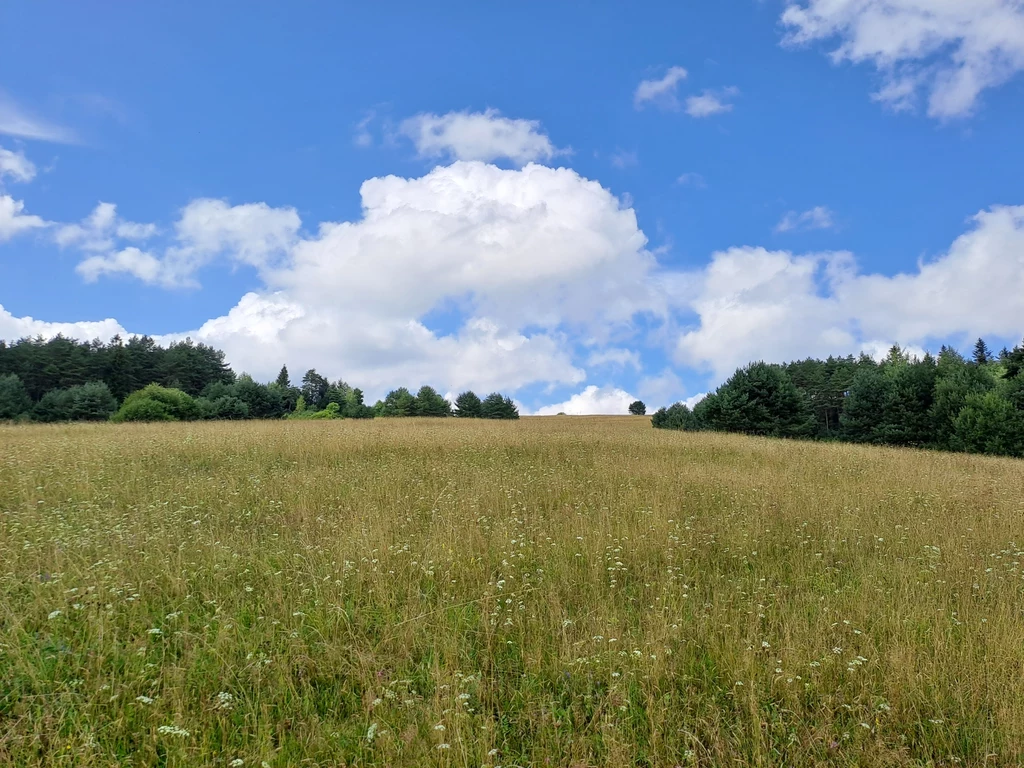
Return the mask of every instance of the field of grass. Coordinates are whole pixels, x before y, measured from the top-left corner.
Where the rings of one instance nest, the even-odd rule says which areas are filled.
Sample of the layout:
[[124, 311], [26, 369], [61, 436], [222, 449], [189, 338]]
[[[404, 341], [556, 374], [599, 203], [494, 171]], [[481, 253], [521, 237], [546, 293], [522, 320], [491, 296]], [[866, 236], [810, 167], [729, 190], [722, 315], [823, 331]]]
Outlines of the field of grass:
[[1024, 742], [1024, 461], [652, 430], [648, 418], [528, 418], [515, 423], [437, 420], [0, 427], [0, 766], [804, 766], [1019, 765]]

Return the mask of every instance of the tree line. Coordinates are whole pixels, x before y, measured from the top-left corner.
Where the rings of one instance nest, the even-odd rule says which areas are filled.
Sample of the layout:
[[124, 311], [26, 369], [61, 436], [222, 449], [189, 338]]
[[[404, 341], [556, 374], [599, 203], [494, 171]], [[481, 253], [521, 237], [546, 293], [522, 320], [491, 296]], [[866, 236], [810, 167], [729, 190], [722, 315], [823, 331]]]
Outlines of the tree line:
[[422, 386], [414, 396], [406, 387], [397, 388], [371, 406], [365, 403], [363, 391], [341, 380], [332, 382], [312, 368], [303, 375], [300, 386], [293, 385], [284, 365], [275, 381], [263, 384], [246, 374], [238, 375], [225, 363], [224, 352], [188, 339], [163, 347], [147, 336], [134, 336], [124, 341], [119, 335], [106, 344], [98, 340], [82, 342], [59, 335], [51, 339], [25, 338], [9, 344], [0, 339], [0, 420], [55, 422], [90, 420], [145, 421], [220, 419], [318, 419], [395, 417], [461, 417], [499, 419], [519, 419], [518, 409], [512, 399], [495, 392], [482, 399], [470, 390], [459, 395], [453, 406], [432, 387]]
[[969, 359], [945, 345], [937, 356], [913, 357], [896, 345], [880, 363], [866, 355], [803, 360], [782, 365], [757, 362], [737, 370], [723, 385], [691, 409], [681, 403], [660, 409], [651, 417], [654, 428], [723, 431], [765, 436], [835, 440], [1024, 457], [1024, 343], [993, 356], [985, 342], [979, 338]]

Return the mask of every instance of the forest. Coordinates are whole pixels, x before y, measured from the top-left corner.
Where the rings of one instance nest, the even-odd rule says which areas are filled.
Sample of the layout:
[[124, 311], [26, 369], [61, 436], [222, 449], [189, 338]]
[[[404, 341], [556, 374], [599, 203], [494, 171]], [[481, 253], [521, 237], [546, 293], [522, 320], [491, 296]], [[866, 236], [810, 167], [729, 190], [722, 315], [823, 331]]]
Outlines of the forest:
[[756, 362], [736, 371], [721, 387], [691, 408], [681, 403], [657, 411], [651, 419], [655, 428], [723, 431], [765, 436], [843, 441], [1024, 457], [1024, 343], [994, 355], [980, 338], [969, 358], [946, 346], [935, 356], [913, 357], [896, 345], [880, 363], [867, 356], [804, 360], [781, 365]]
[[115, 337], [107, 345], [98, 340], [81, 342], [58, 335], [52, 339], [26, 338], [10, 344], [0, 340], [0, 420], [48, 422], [85, 421], [154, 421], [232, 419], [316, 419], [424, 416], [517, 419], [520, 413], [511, 398], [495, 392], [481, 398], [471, 391], [461, 393], [452, 405], [432, 387], [422, 386], [415, 394], [401, 386], [371, 406], [364, 402], [363, 391], [340, 380], [332, 382], [312, 368], [304, 374], [298, 387], [292, 384], [287, 368], [283, 366], [275, 381], [264, 385], [246, 374], [237, 375], [224, 361], [224, 352], [188, 339], [163, 347], [147, 336]]

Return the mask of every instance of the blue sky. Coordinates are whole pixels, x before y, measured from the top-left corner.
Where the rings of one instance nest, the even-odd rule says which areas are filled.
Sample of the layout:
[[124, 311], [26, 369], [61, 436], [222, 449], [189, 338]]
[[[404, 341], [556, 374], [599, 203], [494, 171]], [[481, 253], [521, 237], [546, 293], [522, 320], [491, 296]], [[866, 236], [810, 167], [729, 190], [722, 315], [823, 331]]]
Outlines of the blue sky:
[[387, 13], [372, 5], [140, 4], [103, 8], [81, 4], [27, 3], [5, 8], [0, 42], [0, 335], [149, 333], [167, 340], [189, 335], [225, 349], [234, 367], [270, 379], [284, 362], [296, 375], [309, 366], [364, 387], [374, 397], [397, 385], [510, 391], [527, 410], [620, 411], [635, 396], [655, 406], [705, 393], [742, 362], [880, 350], [895, 341], [918, 351], [985, 337], [996, 348], [1024, 336], [1024, 10], [1016, 0], [740, 0], [711, 4], [449, 4], [444, 12], [402, 2]]

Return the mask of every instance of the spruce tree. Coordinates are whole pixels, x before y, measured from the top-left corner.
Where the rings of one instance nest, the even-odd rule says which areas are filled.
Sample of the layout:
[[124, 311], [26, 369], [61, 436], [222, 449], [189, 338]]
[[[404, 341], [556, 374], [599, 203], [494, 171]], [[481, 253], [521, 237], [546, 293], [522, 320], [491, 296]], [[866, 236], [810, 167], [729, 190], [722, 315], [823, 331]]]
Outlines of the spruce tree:
[[980, 337], [974, 345], [973, 356], [974, 362], [978, 365], [984, 365], [992, 360], [992, 355], [984, 340]]
[[283, 365], [275, 381], [276, 384], [283, 389], [288, 389], [291, 385], [288, 371], [286, 365]]

